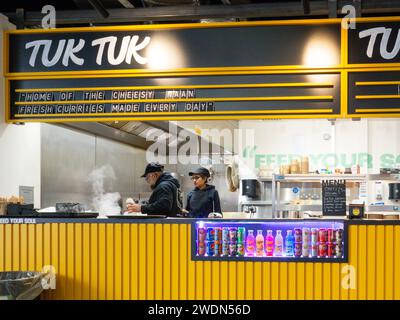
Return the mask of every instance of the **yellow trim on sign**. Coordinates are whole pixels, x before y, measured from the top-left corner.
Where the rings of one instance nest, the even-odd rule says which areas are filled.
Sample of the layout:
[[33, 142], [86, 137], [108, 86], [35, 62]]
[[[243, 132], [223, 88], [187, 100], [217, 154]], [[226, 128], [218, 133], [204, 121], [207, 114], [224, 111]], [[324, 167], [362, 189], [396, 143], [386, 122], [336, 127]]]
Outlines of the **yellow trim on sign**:
[[5, 116], [5, 121], [8, 123], [10, 120], [11, 102], [10, 95], [10, 84], [8, 79], [5, 79]]
[[8, 33], [5, 31], [3, 31], [3, 64], [4, 68], [3, 73], [4, 75], [8, 73], [9, 71], [9, 40]]
[[341, 49], [340, 48], [341, 56], [341, 63], [343, 67], [346, 67], [348, 64], [348, 29], [342, 28], [341, 29], [341, 43], [340, 41]]
[[382, 85], [400, 85], [400, 81], [369, 81], [365, 82], [355, 82], [355, 85], [358, 86], [365, 86]]
[[344, 70], [341, 74], [340, 87], [340, 113], [343, 118], [346, 118], [348, 111], [348, 72]]
[[352, 69], [361, 68], [387, 68], [387, 71], [391, 71], [391, 68], [398, 67], [400, 67], [400, 63], [366, 63], [362, 64], [349, 64], [345, 67]]
[[16, 89], [15, 92], [56, 92], [79, 91], [99, 91], [104, 90], [108, 91], [117, 90], [165, 90], [172, 89], [170, 90], [181, 89], [220, 89], [243, 88], [259, 88], [292, 87], [333, 87], [335, 84], [326, 82], [314, 83], [309, 83], [267, 83], [245, 84], [225, 84], [203, 85], [189, 85], [167, 86], [131, 86], [109, 87], [92, 87], [56, 88], [40, 88], [20, 89]]
[[400, 98], [400, 95], [356, 95], [355, 98], [360, 100], [377, 99], [396, 99]]
[[355, 112], [358, 113], [362, 113], [379, 112], [377, 113], [386, 112], [400, 112], [400, 106], [399, 108], [395, 108], [379, 109], [355, 109]]

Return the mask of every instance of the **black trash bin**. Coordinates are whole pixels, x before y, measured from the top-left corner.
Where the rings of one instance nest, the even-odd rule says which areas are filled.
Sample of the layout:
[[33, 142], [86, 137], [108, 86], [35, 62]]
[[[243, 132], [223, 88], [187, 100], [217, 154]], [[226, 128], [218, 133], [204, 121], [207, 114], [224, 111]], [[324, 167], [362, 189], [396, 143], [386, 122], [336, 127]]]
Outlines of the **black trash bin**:
[[43, 290], [42, 281], [43, 274], [41, 272], [27, 271], [10, 271], [8, 272], [0, 272], [0, 300], [33, 300], [39, 297], [39, 296]]

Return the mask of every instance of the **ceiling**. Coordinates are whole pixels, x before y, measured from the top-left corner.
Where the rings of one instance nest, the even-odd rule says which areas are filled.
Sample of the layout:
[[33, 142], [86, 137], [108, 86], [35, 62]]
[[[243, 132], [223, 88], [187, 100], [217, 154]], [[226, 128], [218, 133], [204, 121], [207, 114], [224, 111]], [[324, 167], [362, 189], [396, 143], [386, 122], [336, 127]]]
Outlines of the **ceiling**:
[[40, 27], [43, 16], [41, 10], [44, 5], [53, 5], [56, 9], [57, 27], [70, 26], [140, 24], [182, 22], [199, 22], [233, 20], [295, 19], [302, 18], [324, 18], [341, 16], [341, 8], [350, 4], [354, 6], [359, 16], [373, 16], [398, 15], [400, 11], [400, 0], [394, 0], [69, 0], [65, 1], [47, 0], [15, 0], [13, 1], [2, 1], [0, 12], [8, 16], [10, 20], [21, 28], [26, 27]]

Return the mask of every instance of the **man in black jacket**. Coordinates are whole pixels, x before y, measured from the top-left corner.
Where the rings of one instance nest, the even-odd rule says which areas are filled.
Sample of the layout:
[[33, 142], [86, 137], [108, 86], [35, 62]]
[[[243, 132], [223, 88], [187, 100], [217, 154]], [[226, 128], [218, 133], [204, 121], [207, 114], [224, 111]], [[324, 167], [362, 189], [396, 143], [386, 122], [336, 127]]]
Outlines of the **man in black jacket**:
[[128, 205], [128, 212], [139, 212], [151, 215], [159, 215], [176, 216], [182, 214], [182, 202], [180, 190], [180, 185], [177, 179], [175, 179], [170, 173], [164, 172], [163, 173], [164, 167], [157, 163], [150, 163], [146, 166], [145, 173], [140, 177], [144, 177], [153, 191], [150, 197], [147, 205], [132, 204]]

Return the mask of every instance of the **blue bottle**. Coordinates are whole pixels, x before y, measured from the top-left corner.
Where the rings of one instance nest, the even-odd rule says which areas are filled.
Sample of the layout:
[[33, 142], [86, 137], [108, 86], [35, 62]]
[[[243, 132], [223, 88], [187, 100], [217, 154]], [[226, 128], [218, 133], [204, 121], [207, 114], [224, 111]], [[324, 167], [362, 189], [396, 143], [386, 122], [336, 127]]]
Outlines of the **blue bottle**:
[[287, 234], [285, 240], [285, 248], [286, 256], [288, 256], [290, 257], [294, 255], [294, 237], [292, 233], [292, 230], [287, 230]]

